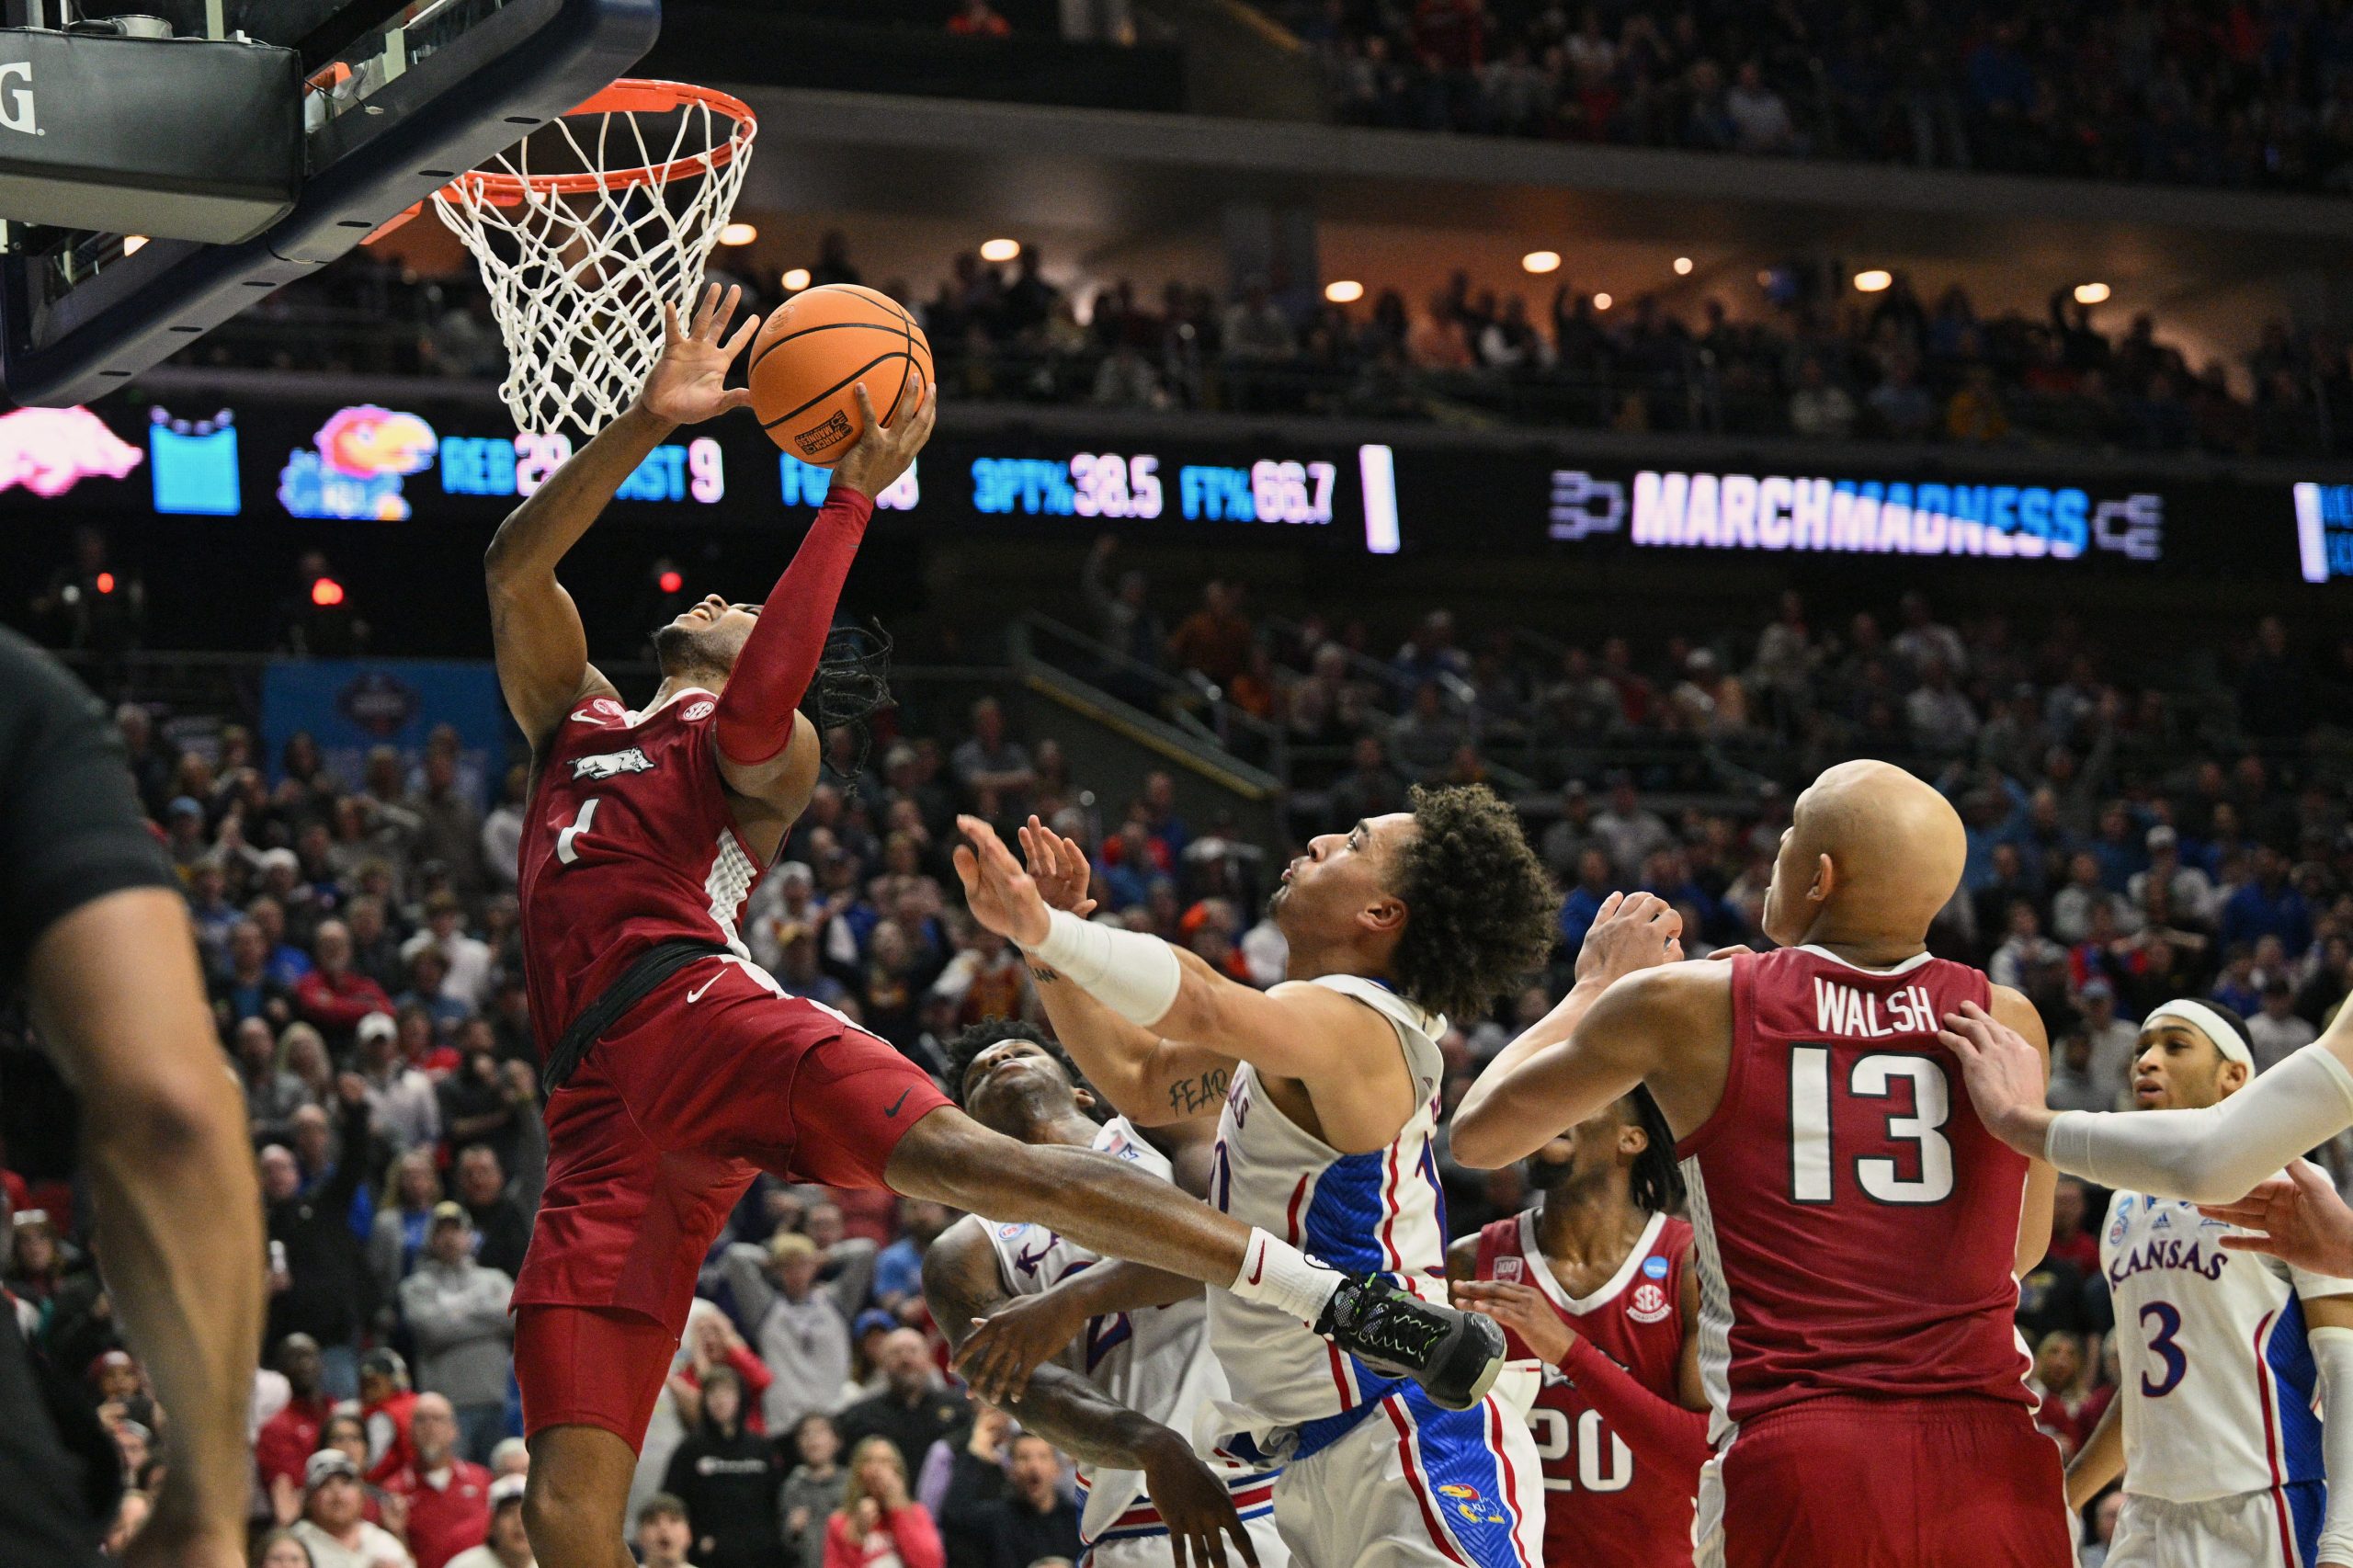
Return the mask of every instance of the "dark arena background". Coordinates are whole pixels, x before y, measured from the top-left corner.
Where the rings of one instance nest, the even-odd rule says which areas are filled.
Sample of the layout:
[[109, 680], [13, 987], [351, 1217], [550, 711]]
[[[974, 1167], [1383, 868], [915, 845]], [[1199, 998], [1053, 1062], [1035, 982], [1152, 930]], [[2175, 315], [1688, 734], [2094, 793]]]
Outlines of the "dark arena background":
[[[2052, 1106], [2128, 1109], [2143, 1016], [2176, 995], [2234, 1008], [2267, 1068], [2325, 1031], [2353, 984], [2353, 18], [2342, 0], [1790, 1], [1286, 0], [10, 0], [0, 76], [0, 615], [101, 699], [190, 912], [223, 1066], [240, 1084], [269, 1245], [244, 1551], [275, 1568], [529, 1568], [501, 1478], [528, 1471], [506, 1305], [549, 1166], [517, 886], [530, 753], [499, 698], [483, 567], [493, 533], [588, 441], [587, 428], [517, 429], [503, 306], [429, 196], [620, 74], [721, 88], [758, 120], [702, 270], [761, 316], [812, 288], [862, 283], [912, 311], [937, 358], [938, 433], [877, 505], [836, 619], [889, 634], [891, 707], [826, 733], [821, 782], [740, 920], [748, 958], [947, 1082], [957, 1032], [990, 1017], [1044, 1018], [1020, 952], [974, 921], [950, 858], [963, 812], [1011, 831], [1033, 813], [1085, 848], [1100, 911], [1262, 989], [1286, 973], [1268, 895], [1315, 837], [1407, 806], [1410, 787], [1484, 784], [1511, 804], [1563, 900], [1552, 958], [1489, 1012], [1449, 1019], [1441, 1108], [1566, 994], [1602, 899], [1642, 889], [1680, 912], [1685, 955], [1751, 944], [1796, 792], [1848, 758], [1892, 761], [1945, 794], [1967, 830], [1967, 864], [1928, 946], [2029, 997], [2051, 1041]], [[837, 1522], [859, 1439], [887, 1438], [928, 1522], [904, 1568], [1020, 1568], [1084, 1555], [1069, 1459], [1024, 1444], [952, 1374], [922, 1267], [951, 1210], [760, 1176], [714, 1243], [629, 1497], [630, 1548], [655, 1568], [843, 1568], [882, 1550]], [[1, 1282], [56, 1399], [119, 1452], [93, 1467], [108, 1552], [135, 1559], [175, 1421], [111, 1303], [73, 1094], [18, 1006], [0, 1017]], [[737, 411], [665, 437], [561, 567], [597, 665], [634, 705], [658, 684], [652, 632], [710, 594], [756, 605], [801, 545], [830, 483]], [[2119, 1320], [2099, 1254], [2108, 1192], [2070, 1176], [2016, 1305], [2043, 1428], [2069, 1459], [2153, 1355], [2147, 1324]], [[1527, 1171], [1458, 1166], [1439, 1133], [1429, 1165], [1457, 1239], [1535, 1201]], [[2107, 1562], [2123, 1494], [2106, 1486], [2070, 1514], [2083, 1568]], [[1545, 1454], [1608, 1487], [1615, 1437], [1561, 1426]], [[378, 1536], [315, 1518], [343, 1449]], [[93, 46], [178, 51], [137, 87]], [[2332, 1181], [2353, 1182], [2353, 1140], [2313, 1152]], [[472, 1238], [467, 1267], [433, 1251], [444, 1220]], [[745, 1416], [705, 1408], [733, 1376]]]

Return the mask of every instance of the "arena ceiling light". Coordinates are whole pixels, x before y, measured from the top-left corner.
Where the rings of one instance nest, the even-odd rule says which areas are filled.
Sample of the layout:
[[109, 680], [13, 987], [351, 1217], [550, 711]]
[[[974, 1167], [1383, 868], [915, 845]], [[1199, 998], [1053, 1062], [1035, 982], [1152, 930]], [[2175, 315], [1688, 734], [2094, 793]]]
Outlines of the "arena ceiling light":
[[1361, 300], [1365, 293], [1365, 286], [1359, 281], [1349, 279], [1336, 279], [1326, 285], [1324, 293], [1327, 301], [1337, 304], [1348, 304]]
[[1550, 250], [1536, 250], [1526, 254], [1521, 260], [1523, 270], [1533, 275], [1543, 275], [1556, 271], [1562, 264], [1562, 257], [1558, 252]]
[[2073, 291], [2073, 299], [2079, 304], [2089, 306], [2106, 302], [2111, 296], [2110, 287], [2104, 282], [2093, 281], [2076, 285]]
[[1596, 311], [1605, 312], [1611, 308], [1614, 301], [1612, 296], [1607, 292], [1597, 292], [1593, 297], [1593, 306]]
[[1852, 280], [1855, 290], [1861, 292], [1873, 293], [1885, 290], [1892, 285], [1893, 276], [1887, 269], [1874, 268], [1857, 272]]
[[1688, 276], [1694, 269], [1693, 259], [1686, 256], [1679, 256], [1673, 259], [1672, 267], [1677, 276]]
[[804, 267], [795, 267], [783, 272], [780, 280], [783, 288], [790, 292], [799, 292], [810, 287], [812, 277], [810, 270]]
[[1001, 237], [984, 241], [980, 247], [979, 254], [983, 260], [992, 263], [1006, 263], [1017, 259], [1022, 252], [1018, 240]]
[[121, 245], [122, 256], [127, 256], [134, 254], [148, 243], [147, 236], [136, 234], [123, 235]]
[[744, 246], [755, 243], [758, 237], [758, 229], [749, 222], [730, 222], [722, 227], [718, 237], [719, 244], [727, 246]]

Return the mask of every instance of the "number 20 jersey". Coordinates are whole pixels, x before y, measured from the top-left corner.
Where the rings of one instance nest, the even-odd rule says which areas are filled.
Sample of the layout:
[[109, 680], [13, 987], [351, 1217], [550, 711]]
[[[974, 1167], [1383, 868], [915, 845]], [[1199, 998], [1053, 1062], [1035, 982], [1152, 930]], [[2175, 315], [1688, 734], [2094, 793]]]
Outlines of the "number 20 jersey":
[[2353, 1293], [2353, 1281], [2313, 1274], [2265, 1255], [2223, 1250], [2219, 1239], [2239, 1232], [2180, 1201], [2120, 1191], [2113, 1196], [2101, 1239], [2100, 1262], [2112, 1293], [2119, 1353], [2127, 1492], [2184, 1504], [2273, 1488], [2287, 1483], [2326, 1481], [2317, 1415], [2319, 1378], [2308, 1340], [2302, 1301]]
[[1699, 1357], [1719, 1452], [1739, 1424], [1814, 1397], [1839, 1396], [1907, 1400], [1971, 1394], [2030, 1405], [2029, 1359], [2013, 1325], [2018, 1296], [2013, 1269], [2027, 1161], [1987, 1133], [1967, 1099], [1958, 1062], [1937, 1040], [1940, 1018], [1966, 1001], [1987, 1006], [1991, 988], [1981, 971], [1923, 954], [1890, 971], [1864, 970], [1813, 947], [1731, 959], [1733, 1009], [1730, 1068], [1719, 1109], [1677, 1146], [1687, 1183], [1701, 1299]]

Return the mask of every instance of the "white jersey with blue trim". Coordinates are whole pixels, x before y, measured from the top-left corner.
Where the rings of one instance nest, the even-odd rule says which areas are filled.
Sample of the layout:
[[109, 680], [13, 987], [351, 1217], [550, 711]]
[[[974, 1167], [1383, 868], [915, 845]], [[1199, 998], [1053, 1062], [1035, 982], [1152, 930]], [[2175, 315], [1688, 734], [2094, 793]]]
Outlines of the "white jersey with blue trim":
[[[1228, 1392], [1225, 1378], [1206, 1346], [1206, 1300], [1197, 1296], [1167, 1306], [1091, 1319], [1085, 1333], [1056, 1358], [1056, 1363], [1086, 1378], [1111, 1399], [1190, 1439], [1203, 1412]], [[1017, 1295], [1038, 1295], [1099, 1260], [1099, 1256], [1041, 1225], [983, 1221], [1007, 1290]], [[1147, 1511], [1142, 1473], [1081, 1465], [1077, 1470], [1085, 1499], [1080, 1531], [1086, 1543], [1132, 1534], [1166, 1533], [1138, 1516]], [[1164, 1181], [1174, 1181], [1172, 1164], [1122, 1117], [1106, 1122], [1091, 1146]], [[1245, 1517], [1271, 1512], [1270, 1471], [1213, 1459], [1207, 1461], [1227, 1476]]]
[[2120, 1354], [2126, 1492], [2178, 1503], [2191, 1503], [2300, 1482], [2325, 1482], [2317, 1403], [2320, 1381], [2308, 1342], [2302, 1300], [2353, 1294], [2353, 1280], [2316, 1275], [2258, 1253], [2228, 1251], [2218, 1244], [2235, 1228], [2202, 1216], [2191, 1203], [2120, 1191], [2112, 1198], [2099, 1256], [2111, 1291]]
[[[1221, 1120], [1209, 1198], [1217, 1208], [1345, 1272], [1387, 1275], [1423, 1296], [1442, 1301], [1446, 1239], [1443, 1199], [1433, 1152], [1444, 1065], [1438, 1043], [1447, 1022], [1373, 980], [1336, 974], [1311, 982], [1355, 997], [1391, 1023], [1414, 1080], [1417, 1107], [1388, 1147], [1343, 1155], [1297, 1125], [1267, 1096], [1256, 1069], [1245, 1062], [1235, 1074]], [[1221, 1407], [1217, 1436], [1245, 1435], [1266, 1453], [1272, 1435], [1379, 1400], [1398, 1385], [1344, 1353], [1280, 1308], [1213, 1290], [1209, 1296], [1210, 1341], [1236, 1395]]]

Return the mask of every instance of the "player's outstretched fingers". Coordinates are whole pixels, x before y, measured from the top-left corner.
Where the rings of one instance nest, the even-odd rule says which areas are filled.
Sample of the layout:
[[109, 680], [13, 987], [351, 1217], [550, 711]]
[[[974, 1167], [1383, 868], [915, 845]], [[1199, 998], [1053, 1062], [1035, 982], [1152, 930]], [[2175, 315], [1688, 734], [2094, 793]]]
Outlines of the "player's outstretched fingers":
[[1739, 956], [1751, 955], [1755, 949], [1748, 944], [1734, 944], [1712, 949], [1707, 956], [1711, 960], [1725, 960]]

